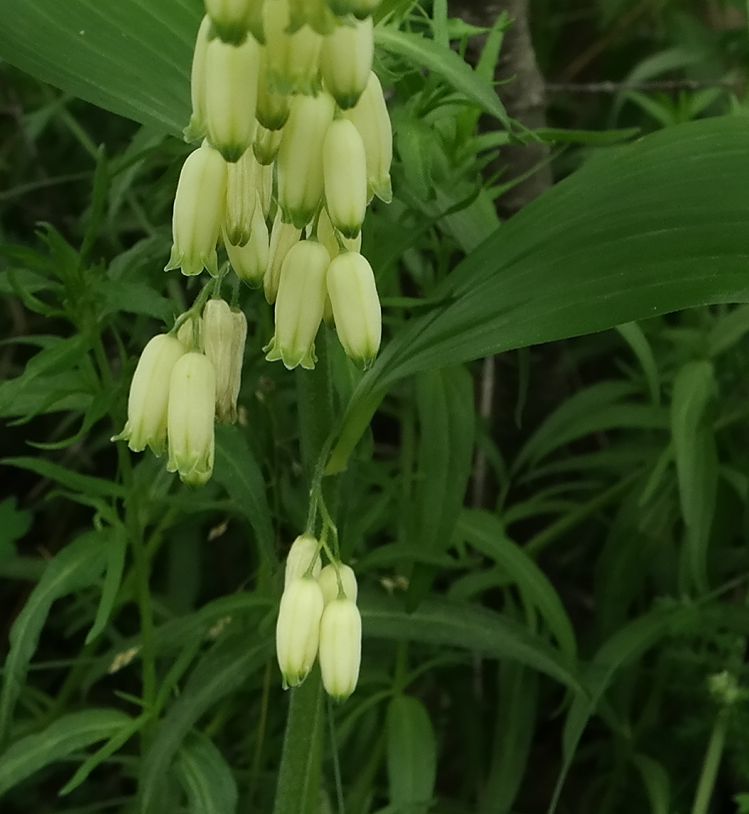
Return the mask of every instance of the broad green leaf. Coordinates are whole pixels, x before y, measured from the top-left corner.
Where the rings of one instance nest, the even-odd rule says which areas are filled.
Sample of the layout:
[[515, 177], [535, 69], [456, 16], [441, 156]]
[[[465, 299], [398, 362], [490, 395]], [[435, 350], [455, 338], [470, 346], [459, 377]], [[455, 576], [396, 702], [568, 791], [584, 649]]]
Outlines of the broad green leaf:
[[363, 625], [363, 635], [367, 637], [424, 643], [461, 649], [482, 654], [491, 658], [516, 660], [550, 676], [577, 691], [581, 689], [573, 669], [573, 665], [539, 636], [530, 633], [524, 626], [505, 616], [476, 605], [455, 601], [435, 599], [424, 600], [413, 613], [406, 613], [396, 601], [383, 597], [365, 596], [360, 601]]
[[85, 643], [87, 644], [95, 640], [105, 629], [115, 603], [120, 586], [124, 569], [127, 546], [127, 536], [123, 527], [117, 527], [112, 529], [106, 544], [106, 570], [99, 604], [94, 622], [86, 637]]
[[740, 306], [727, 314], [721, 315], [708, 335], [708, 345], [710, 357], [715, 357], [734, 347], [749, 331], [749, 306]]
[[111, 737], [130, 722], [129, 717], [119, 711], [107, 709], [90, 709], [63, 716], [39, 733], [26, 736], [14, 743], [0, 758], [0, 796], [17, 784], [51, 763], [67, 758], [94, 743]]
[[[409, 543], [413, 543], [426, 554], [442, 553], [449, 546], [470, 477], [475, 431], [475, 417], [472, 378], [464, 368], [452, 368], [423, 373], [417, 380], [417, 405], [419, 424], [418, 468], [413, 504], [414, 512]], [[430, 586], [434, 569], [417, 565], [411, 579], [410, 600], [413, 606], [423, 599]]]
[[9, 637], [10, 648], [4, 664], [2, 689], [0, 693], [0, 742], [5, 742], [9, 734], [14, 708], [23, 688], [30, 662], [36, 650], [39, 638], [53, 603], [60, 598], [96, 583], [105, 567], [108, 532], [88, 532], [60, 551], [49, 563], [41, 579], [27, 599], [25, 604], [12, 626]]
[[145, 755], [139, 781], [141, 808], [142, 814], [151, 814], [158, 800], [161, 787], [176, 755], [188, 733], [204, 714], [228, 694], [236, 690], [250, 674], [264, 664], [271, 651], [270, 643], [266, 641], [253, 645], [244, 634], [222, 640], [205, 654], [192, 673], [180, 695], [162, 721], [157, 735]]
[[427, 710], [419, 700], [409, 696], [399, 695], [392, 699], [388, 708], [386, 720], [387, 748], [387, 762], [390, 799], [394, 814], [425, 814], [429, 810], [434, 791], [437, 766], [437, 747], [435, 735]]
[[457, 534], [498, 564], [519, 587], [524, 597], [538, 609], [558, 643], [561, 651], [571, 658], [575, 657], [576, 647], [574, 629], [559, 596], [551, 583], [541, 570], [522, 548], [508, 538], [500, 521], [486, 512], [463, 510], [458, 525]]
[[671, 814], [672, 810], [671, 804], [670, 781], [666, 770], [661, 763], [643, 754], [633, 756], [633, 761], [641, 776], [649, 799], [651, 814]]
[[674, 383], [671, 410], [671, 424], [682, 514], [686, 528], [686, 559], [691, 580], [698, 589], [705, 590], [707, 586], [707, 549], [715, 511], [718, 477], [718, 457], [713, 429], [705, 413], [716, 390], [712, 363], [705, 361], [687, 363], [679, 370]]
[[91, 496], [110, 498], [115, 497], [123, 497], [125, 493], [122, 486], [110, 480], [80, 474], [61, 465], [41, 458], [21, 457], [1, 459], [0, 464], [28, 470], [42, 477], [56, 482], [75, 491]]
[[232, 814], [236, 811], [238, 796], [236, 784], [230, 768], [219, 750], [209, 738], [201, 734], [195, 733], [188, 737], [179, 752], [176, 761], [176, 770], [177, 776], [188, 798], [188, 807], [190, 814]]
[[443, 304], [411, 321], [385, 346], [380, 358], [360, 382], [342, 424], [340, 440], [328, 471], [341, 470], [366, 425], [362, 422], [373, 413], [388, 388], [397, 380], [426, 369], [439, 368], [525, 346], [604, 330], [621, 324], [700, 305], [749, 301], [745, 259], [749, 252], [749, 233], [744, 227], [746, 190], [749, 186], [749, 147], [744, 116], [700, 120], [653, 134], [632, 144], [596, 155], [581, 170], [557, 185], [507, 222], [456, 268], [437, 293]]
[[323, 706], [323, 693], [319, 670], [315, 668], [303, 684], [289, 692], [288, 712], [274, 805], [273, 814], [316, 814], [320, 811], [319, 797], [325, 714]]
[[237, 428], [227, 427], [218, 427], [216, 432], [215, 479], [225, 487], [237, 510], [250, 524], [254, 530], [260, 551], [269, 562], [276, 561], [275, 544], [275, 537], [272, 524], [270, 508], [267, 500], [265, 480], [246, 439]]
[[155, 3], [148, 0], [122, 0], [104, 6], [96, 0], [6, 0], [0, 34], [0, 57], [34, 76], [106, 109], [176, 135], [180, 134], [190, 115], [189, 73], [194, 42], [202, 12], [200, 0], [175, 0]]

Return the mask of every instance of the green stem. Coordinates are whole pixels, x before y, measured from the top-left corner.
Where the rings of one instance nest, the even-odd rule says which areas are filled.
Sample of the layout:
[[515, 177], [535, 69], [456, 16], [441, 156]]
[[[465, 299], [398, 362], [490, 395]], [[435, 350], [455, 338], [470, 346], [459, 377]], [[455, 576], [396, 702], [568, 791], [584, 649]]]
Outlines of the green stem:
[[723, 708], [717, 715], [706, 751], [703, 763], [702, 771], [698, 785], [691, 814], [708, 814], [713, 793], [724, 750], [728, 721], [727, 709]]

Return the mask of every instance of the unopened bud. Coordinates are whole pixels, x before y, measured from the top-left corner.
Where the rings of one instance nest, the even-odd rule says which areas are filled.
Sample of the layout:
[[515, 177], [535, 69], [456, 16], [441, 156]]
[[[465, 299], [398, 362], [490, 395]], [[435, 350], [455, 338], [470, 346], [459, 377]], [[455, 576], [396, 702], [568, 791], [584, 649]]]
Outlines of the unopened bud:
[[369, 366], [377, 355], [381, 340], [381, 309], [373, 272], [371, 266], [363, 255], [353, 252], [347, 252], [338, 255], [331, 263], [327, 275], [327, 288], [330, 298], [338, 337], [347, 355], [358, 364], [364, 367]]
[[317, 360], [315, 353], [315, 338], [322, 319], [326, 294], [325, 279], [330, 260], [328, 252], [320, 243], [307, 239], [292, 247], [284, 260], [275, 307], [275, 335], [266, 347], [268, 361], [281, 360], [289, 370], [300, 365], [307, 369], [313, 369]]
[[366, 214], [367, 200], [367, 171], [365, 151], [363, 141], [356, 127], [346, 119], [338, 119], [329, 126], [325, 139], [323, 151], [324, 186], [326, 209], [333, 226], [348, 238], [354, 238], [359, 234]]
[[297, 31], [306, 25], [321, 35], [327, 35], [335, 29], [337, 22], [326, 0], [289, 0], [290, 16], [290, 31]]
[[321, 93], [314, 97], [298, 96], [293, 101], [289, 119], [284, 129], [278, 157], [278, 201], [285, 220], [300, 229], [304, 228], [316, 213], [323, 193], [323, 145], [326, 133], [333, 119], [335, 104], [331, 96]]
[[228, 44], [217, 38], [209, 42], [206, 57], [206, 121], [208, 137], [212, 145], [230, 162], [237, 161], [252, 143], [256, 124], [255, 116], [257, 97], [257, 77], [259, 66], [259, 47], [254, 38], [248, 36], [242, 45], [236, 46]]
[[375, 73], [371, 71], [367, 85], [356, 106], [344, 112], [344, 116], [355, 124], [364, 142], [367, 165], [368, 184], [370, 197], [375, 195], [386, 203], [392, 201], [392, 192], [390, 174], [393, 150], [392, 143], [392, 126], [380, 82]]
[[225, 301], [220, 299], [210, 299], [203, 310], [203, 343], [205, 355], [213, 365], [216, 376], [216, 416], [220, 422], [235, 423], [237, 416], [237, 400], [241, 384], [241, 375], [247, 331], [247, 322], [244, 313], [236, 309], [231, 309]]
[[194, 141], [206, 135], [205, 84], [205, 70], [207, 49], [212, 28], [212, 24], [209, 16], [205, 14], [199, 28], [193, 54], [191, 73], [191, 89], [192, 115], [190, 121], [183, 134], [186, 141]]
[[171, 472], [178, 472], [181, 480], [190, 485], [196, 486], [205, 484], [212, 476], [214, 457], [214, 418], [216, 398], [216, 378], [213, 366], [206, 356], [197, 352], [191, 352], [182, 356], [175, 365], [170, 378], [167, 427], [169, 454], [167, 469]]
[[267, 221], [269, 217], [273, 199], [274, 173], [275, 164], [261, 165], [260, 170], [257, 177], [258, 191], [264, 216]]
[[268, 266], [269, 254], [269, 235], [259, 198], [256, 192], [257, 200], [252, 222], [251, 236], [248, 242], [243, 246], [234, 246], [226, 237], [225, 244], [230, 264], [239, 278], [254, 288], [261, 287]]
[[170, 376], [175, 365], [185, 352], [185, 348], [176, 337], [165, 334], [154, 336], [147, 344], [139, 359], [130, 387], [127, 421], [121, 433], [111, 440], [126, 440], [130, 449], [136, 452], [142, 452], [147, 445], [159, 456], [165, 448], [167, 429], [167, 414]]
[[267, 73], [270, 89], [278, 93], [285, 94], [298, 93], [307, 94], [316, 92], [319, 87], [319, 61], [322, 39], [320, 35], [307, 26], [291, 33], [291, 17], [289, 0], [270, 0], [264, 4], [264, 27], [267, 50]]
[[199, 274], [204, 267], [214, 276], [218, 275], [216, 245], [224, 215], [227, 171], [226, 164], [220, 153], [205, 143], [189, 155], [182, 168], [176, 192], [173, 213], [173, 244], [170, 258], [165, 270], [181, 268], [183, 274], [190, 276]]
[[258, 163], [263, 166], [271, 165], [275, 160], [279, 149], [282, 136], [282, 130], [269, 130], [261, 125], [257, 129], [253, 146], [253, 152]]
[[290, 548], [286, 561], [285, 570], [285, 588], [294, 580], [303, 577], [309, 572], [313, 578], [318, 578], [321, 572], [321, 564], [319, 554], [319, 542], [313, 535], [305, 534], [297, 537]]
[[335, 599], [325, 606], [320, 623], [319, 644], [319, 656], [323, 685], [327, 693], [337, 701], [344, 701], [354, 692], [358, 681], [361, 658], [361, 616], [354, 601], [347, 598]]
[[295, 687], [302, 683], [309, 673], [316, 659], [319, 644], [320, 622], [323, 611], [323, 599], [321, 590], [315, 578], [295, 578], [285, 589], [281, 599], [276, 630], [276, 646], [278, 663], [283, 677], [285, 687]]
[[272, 88], [268, 74], [268, 60], [267, 47], [261, 47], [260, 64], [258, 79], [258, 93], [256, 115], [258, 122], [268, 130], [280, 130], [285, 124], [289, 115], [289, 96]]
[[251, 237], [254, 212], [257, 201], [256, 184], [256, 177], [258, 166], [253, 155], [253, 151], [248, 149], [237, 162], [227, 164], [227, 192], [226, 199], [225, 232], [229, 242], [236, 246], [244, 246]]
[[263, 0], [205, 0], [206, 10], [210, 16], [217, 34], [223, 41], [237, 45], [245, 41], [248, 31], [257, 29], [257, 22], [261, 12]]
[[321, 571], [318, 579], [326, 605], [342, 596], [339, 589], [343, 588], [343, 597], [356, 603], [358, 595], [358, 585], [353, 569], [347, 565], [340, 562], [337, 567], [332, 563], [325, 566]]
[[299, 242], [302, 232], [291, 224], [284, 223], [280, 211], [276, 215], [270, 237], [270, 245], [268, 265], [263, 281], [265, 297], [269, 304], [275, 303], [277, 296], [283, 263], [290, 249]]
[[321, 53], [321, 74], [327, 91], [334, 97], [340, 108], [347, 109], [355, 106], [367, 85], [372, 67], [374, 51], [374, 35], [372, 18], [337, 25], [334, 31], [325, 38]]
[[360, 252], [362, 243], [362, 236], [361, 232], [354, 238], [346, 238], [338, 232], [332, 224], [326, 209], [322, 207], [317, 225], [317, 239], [323, 244], [330, 254], [331, 259], [334, 259], [337, 255], [343, 251]]

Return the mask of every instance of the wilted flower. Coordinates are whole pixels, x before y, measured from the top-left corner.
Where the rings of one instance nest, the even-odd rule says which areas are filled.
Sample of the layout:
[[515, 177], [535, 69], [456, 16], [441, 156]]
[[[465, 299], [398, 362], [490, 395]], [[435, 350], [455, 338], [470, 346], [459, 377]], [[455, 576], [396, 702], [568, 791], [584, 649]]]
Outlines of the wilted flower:
[[321, 590], [315, 578], [301, 578], [293, 579], [285, 589], [281, 599], [276, 630], [276, 646], [278, 663], [283, 677], [285, 687], [295, 687], [302, 683], [309, 673], [317, 656], [320, 631], [320, 622], [323, 611], [323, 598]]
[[360, 365], [366, 367], [374, 360], [379, 349], [381, 338], [381, 310], [373, 272], [369, 263], [360, 253], [346, 252], [338, 255], [331, 263], [327, 275], [327, 288], [331, 303], [338, 337], [347, 355]]
[[236, 309], [232, 309], [223, 299], [211, 299], [205, 306], [202, 317], [204, 353], [213, 365], [216, 376], [216, 416], [220, 422], [235, 423], [237, 415], [237, 400], [241, 383], [241, 374], [247, 330], [247, 322], [244, 313]]
[[152, 338], [145, 347], [138, 362], [131, 384], [128, 403], [128, 415], [124, 430], [111, 440], [126, 440], [131, 450], [141, 453], [148, 445], [156, 455], [160, 455], [165, 447], [167, 432], [167, 414], [170, 376], [176, 363], [186, 353], [185, 348], [176, 337], [166, 334], [161, 334]]
[[180, 268], [184, 274], [190, 276], [199, 274], [205, 266], [213, 276], [218, 275], [216, 245], [225, 211], [226, 182], [227, 174], [226, 164], [221, 155], [204, 141], [202, 146], [192, 152], [183, 165], [176, 192], [173, 213], [173, 244], [170, 258], [165, 270]]
[[367, 204], [367, 169], [365, 151], [363, 141], [356, 127], [347, 119], [338, 119], [329, 126], [324, 142], [323, 153], [324, 185], [326, 209], [333, 226], [348, 238], [354, 238], [359, 234], [365, 217]]
[[336, 700], [343, 701], [353, 693], [358, 681], [361, 657], [361, 616], [354, 601], [347, 598], [337, 598], [327, 604], [324, 609], [320, 623], [319, 644], [319, 655], [323, 684], [326, 692]]
[[182, 356], [175, 365], [170, 378], [167, 429], [169, 452], [167, 468], [169, 472], [178, 472], [182, 481], [193, 486], [204, 485], [210, 478], [213, 470], [214, 454], [214, 418], [216, 399], [216, 378], [213, 366], [206, 356], [197, 352], [189, 352]]
[[281, 360], [289, 370], [300, 365], [307, 369], [313, 369], [316, 362], [314, 341], [322, 319], [326, 294], [325, 281], [327, 268], [330, 262], [329, 253], [319, 242], [306, 240], [298, 243], [290, 249], [283, 263], [275, 309], [275, 333], [270, 343], [263, 349], [267, 351], [266, 360], [271, 361]]

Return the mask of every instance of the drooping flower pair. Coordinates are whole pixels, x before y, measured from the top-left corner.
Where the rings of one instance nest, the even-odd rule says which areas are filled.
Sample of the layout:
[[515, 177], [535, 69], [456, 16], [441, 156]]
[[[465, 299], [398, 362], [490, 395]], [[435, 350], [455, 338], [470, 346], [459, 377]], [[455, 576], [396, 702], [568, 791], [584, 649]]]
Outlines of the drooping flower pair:
[[126, 440], [133, 451], [140, 452], [149, 447], [158, 457], [168, 450], [167, 471], [178, 472], [182, 481], [193, 486], [203, 485], [211, 477], [214, 461], [214, 421], [235, 422], [247, 326], [245, 315], [219, 299], [212, 299], [206, 304], [202, 314], [187, 315], [177, 330], [153, 337], [144, 348], [132, 379], [128, 403], [128, 415], [124, 430], [112, 440]]
[[327, 693], [341, 702], [352, 694], [358, 681], [361, 656], [361, 618], [356, 603], [358, 591], [355, 575], [350, 566], [340, 563], [331, 563], [321, 568], [318, 540], [310, 535], [301, 535], [292, 544], [286, 563], [284, 592], [281, 599], [276, 630], [277, 657], [286, 687], [296, 687], [304, 681], [318, 658], [324, 687]]

